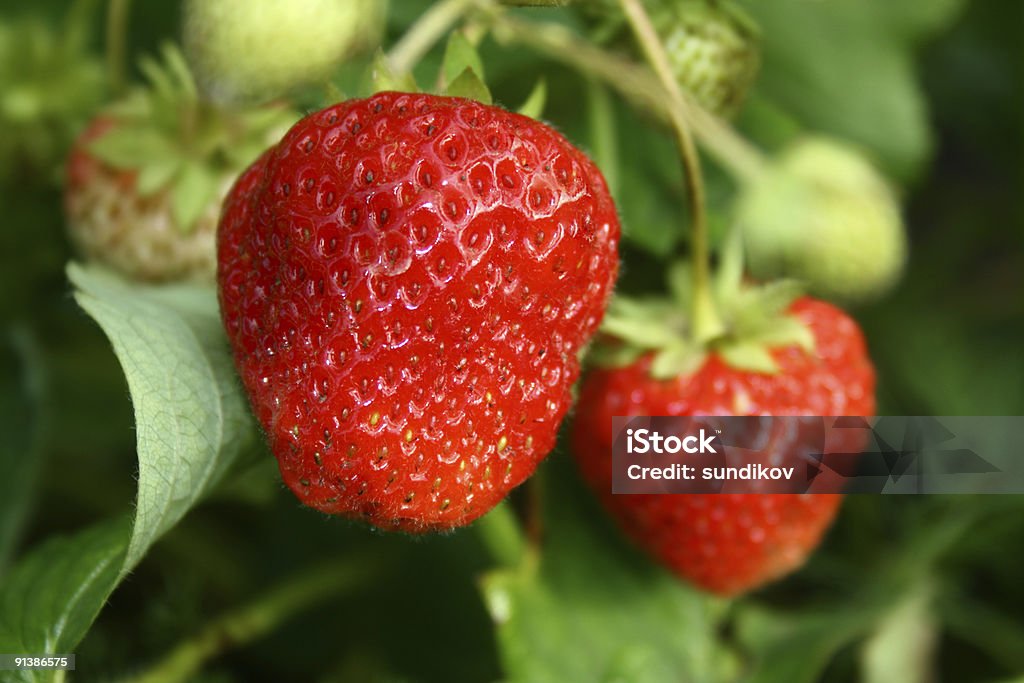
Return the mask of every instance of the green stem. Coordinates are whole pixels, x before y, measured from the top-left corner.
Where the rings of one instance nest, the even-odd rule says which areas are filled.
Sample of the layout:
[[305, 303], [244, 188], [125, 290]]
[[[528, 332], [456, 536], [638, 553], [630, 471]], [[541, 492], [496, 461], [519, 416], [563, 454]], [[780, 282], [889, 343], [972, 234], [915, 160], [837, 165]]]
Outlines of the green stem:
[[[639, 64], [617, 56], [590, 43], [563, 26], [553, 23], [522, 20], [492, 5], [484, 5], [482, 9], [491, 21], [493, 34], [501, 42], [525, 46], [555, 61], [600, 80], [627, 99], [637, 109], [652, 114], [666, 123], [671, 123], [670, 107], [657, 80], [650, 70]], [[691, 102], [685, 102], [681, 112], [696, 137], [711, 156], [742, 183], [758, 176], [764, 164], [763, 155], [725, 122]]]
[[476, 522], [474, 526], [484, 544], [500, 565], [507, 567], [515, 567], [521, 564], [526, 548], [526, 544], [521, 527], [510, 504], [506, 501], [500, 504]]
[[126, 82], [126, 49], [128, 22], [130, 11], [131, 0], [109, 0], [106, 28], [106, 55], [108, 75], [112, 92], [118, 94], [123, 90]]
[[476, 0], [442, 0], [434, 5], [418, 19], [394, 46], [388, 54], [387, 59], [388, 65], [395, 74], [404, 74], [410, 72], [413, 68], [440, 38], [475, 4]]
[[526, 499], [525, 504], [525, 528], [528, 547], [533, 555], [539, 556], [543, 543], [545, 533], [544, 514], [544, 493], [548, 476], [547, 469], [540, 468], [530, 479], [525, 486]]
[[586, 81], [586, 90], [590, 147], [592, 155], [602, 172], [612, 196], [618, 196], [619, 178], [619, 162], [618, 145], [612, 99], [606, 87], [595, 79], [589, 77]]
[[702, 344], [720, 335], [725, 329], [714, 305], [711, 285], [707, 219], [705, 208], [705, 196], [700, 159], [686, 116], [686, 101], [679, 85], [674, 76], [664, 48], [640, 0], [618, 0], [639, 43], [669, 100], [669, 115], [684, 168], [692, 221], [691, 258], [693, 265], [693, 333], [696, 342]]
[[501, 0], [501, 3], [508, 6], [529, 7], [559, 7], [568, 5], [572, 0]]
[[131, 679], [129, 683], [172, 683], [191, 680], [207, 661], [232, 648], [246, 645], [268, 634], [285, 621], [302, 611], [349, 590], [374, 574], [374, 569], [365, 561], [347, 559], [323, 566], [290, 578], [258, 599], [213, 621], [193, 636], [181, 643], [148, 670]]

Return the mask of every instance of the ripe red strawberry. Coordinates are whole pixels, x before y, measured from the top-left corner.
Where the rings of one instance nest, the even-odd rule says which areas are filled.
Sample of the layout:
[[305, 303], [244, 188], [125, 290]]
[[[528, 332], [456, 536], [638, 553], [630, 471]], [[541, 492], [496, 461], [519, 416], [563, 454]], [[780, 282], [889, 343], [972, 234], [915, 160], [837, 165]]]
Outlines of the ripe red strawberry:
[[258, 420], [265, 428], [285, 482], [305, 504], [325, 512], [363, 518], [377, 527], [417, 532], [464, 525], [488, 511], [533, 471], [552, 447], [579, 371], [577, 355], [598, 327], [617, 271], [618, 220], [599, 169], [556, 132], [534, 120], [474, 101], [433, 95], [383, 92], [366, 99], [344, 102], [306, 117], [244, 174], [229, 196], [220, 224], [218, 277], [223, 318], [239, 370]]
[[[612, 416], [651, 415], [836, 415], [869, 416], [874, 415], [874, 371], [867, 355], [863, 338], [855, 322], [836, 307], [805, 297], [794, 302], [788, 312], [809, 328], [814, 340], [813, 353], [793, 344], [770, 352], [779, 370], [773, 374], [736, 369], [727, 364], [719, 354], [711, 353], [696, 370], [666, 380], [651, 377], [651, 353], [624, 367], [597, 370], [588, 375], [581, 388], [573, 431], [574, 454], [584, 475], [627, 534], [677, 574], [712, 592], [728, 595], [749, 590], [799, 568], [831, 522], [841, 501], [841, 495], [755, 494], [612, 495]], [[825, 453], [855, 452], [864, 446], [856, 431], [838, 429], [827, 432]], [[791, 464], [796, 455], [791, 449], [774, 454]]]

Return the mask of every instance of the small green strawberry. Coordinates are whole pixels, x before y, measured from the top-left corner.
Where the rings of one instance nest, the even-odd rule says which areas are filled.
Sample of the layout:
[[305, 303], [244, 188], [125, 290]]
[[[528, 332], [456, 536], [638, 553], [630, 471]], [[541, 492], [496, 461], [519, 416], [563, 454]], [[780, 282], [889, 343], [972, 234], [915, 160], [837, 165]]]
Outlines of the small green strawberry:
[[195, 85], [180, 52], [170, 46], [164, 50], [164, 65], [148, 59], [141, 64], [152, 84], [98, 115], [77, 140], [68, 159], [65, 208], [71, 240], [85, 257], [102, 263], [132, 278], [151, 281], [196, 280], [213, 282], [216, 270], [215, 235], [221, 202], [239, 173], [269, 145], [282, 136], [297, 115], [280, 107], [230, 112], [199, 101]]
[[205, 95], [216, 102], [264, 101], [282, 95], [297, 86], [325, 79], [341, 60], [361, 49], [376, 44], [382, 31], [386, 4], [385, 0], [261, 0], [257, 4], [240, 0], [186, 0], [184, 13], [184, 42], [187, 56]]
[[762, 175], [742, 191], [735, 216], [744, 239], [749, 266], [754, 275], [764, 278], [783, 276], [801, 279], [810, 291], [830, 299], [851, 302], [875, 298], [893, 286], [901, 274], [907, 255], [906, 236], [897, 199], [887, 182], [858, 150], [839, 141], [811, 136], [797, 141], [777, 158]]
[[671, 0], [656, 16], [655, 20], [670, 60], [673, 71], [681, 86], [704, 108], [718, 115], [730, 117], [738, 113], [745, 98], [758, 73], [760, 65], [759, 37], [756, 25], [733, 3], [708, 0]]

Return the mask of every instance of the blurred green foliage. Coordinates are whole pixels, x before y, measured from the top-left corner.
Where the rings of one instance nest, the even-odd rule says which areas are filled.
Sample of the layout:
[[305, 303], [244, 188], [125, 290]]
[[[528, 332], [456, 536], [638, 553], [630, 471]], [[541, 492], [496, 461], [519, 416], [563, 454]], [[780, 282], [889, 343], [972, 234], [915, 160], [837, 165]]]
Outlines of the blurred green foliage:
[[[577, 481], [565, 455], [556, 451], [540, 472], [547, 528], [541, 557], [499, 568], [475, 529], [424, 539], [380, 534], [300, 508], [278, 483], [269, 459], [207, 491], [208, 501], [190, 511], [194, 489], [173, 498], [182, 522], [155, 525], [145, 544], [166, 532], [99, 612], [121, 572], [129, 536], [125, 513], [150, 509], [134, 490], [155, 472], [135, 442], [152, 423], [134, 425], [128, 387], [141, 377], [118, 345], [124, 371], [105, 336], [72, 300], [63, 265], [74, 256], [65, 241], [60, 194], [52, 164], [104, 96], [99, 61], [102, 6], [85, 2], [74, 49], [89, 54], [46, 86], [54, 119], [33, 118], [28, 148], [46, 163], [25, 164], [26, 155], [0, 144], [0, 326], [0, 425], [0, 650], [58, 645], [79, 652], [78, 681], [110, 680], [139, 672], [218, 617], [305, 568], [333, 558], [387, 557], [389, 566], [376, 579], [287, 621], [263, 639], [213, 659], [201, 679], [213, 681], [633, 681], [692, 680], [815, 681], [891, 680], [1010, 681], [1024, 674], [1024, 501], [1018, 497], [850, 498], [825, 544], [801, 573], [752, 596], [726, 605], [679, 585], [624, 543]], [[832, 132], [865, 145], [903, 188], [912, 247], [908, 275], [893, 296], [854, 313], [863, 324], [878, 371], [882, 414], [1024, 414], [1024, 175], [1023, 4], [1012, 1], [752, 0], [746, 4], [765, 30], [765, 66], [755, 97], [738, 124], [749, 137], [772, 149], [803, 129]], [[544, 116], [602, 164], [614, 188], [626, 231], [622, 290], [659, 288], [662, 268], [685, 222], [681, 171], [664, 131], [593, 82], [531, 52], [484, 42], [480, 49], [496, 101], [518, 107], [543, 74], [549, 90]], [[0, 89], [38, 85], [19, 52], [11, 58], [10, 28], [30, 19], [56, 42], [72, 3], [47, 0], [0, 9]], [[138, 57], [178, 34], [177, 2], [136, 3], [128, 51]], [[143, 302], [144, 292], [97, 291], [80, 270], [78, 286], [95, 297], [92, 312], [109, 331], [126, 306], [141, 306], [166, 322], [168, 300]], [[708, 170], [713, 225], [719, 237], [727, 224], [731, 181], [713, 165]], [[393, 1], [388, 40], [393, 42], [429, 3]], [[573, 10], [529, 9], [521, 16], [583, 27]], [[336, 75], [341, 90], [356, 93], [366, 62], [355, 60]], [[443, 58], [438, 48], [417, 69], [421, 83], [432, 83]], [[209, 323], [209, 298], [183, 305]], [[172, 335], [163, 335], [169, 354], [180, 348]]]

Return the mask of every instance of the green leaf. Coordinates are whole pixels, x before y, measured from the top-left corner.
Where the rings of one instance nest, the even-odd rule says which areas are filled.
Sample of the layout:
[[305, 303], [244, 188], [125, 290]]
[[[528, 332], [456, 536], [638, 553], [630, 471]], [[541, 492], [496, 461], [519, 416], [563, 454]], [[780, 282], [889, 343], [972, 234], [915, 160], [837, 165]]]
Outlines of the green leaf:
[[370, 68], [370, 92], [392, 91], [407, 92], [418, 92], [419, 88], [412, 74], [408, 73], [397, 74], [391, 69], [385, 53], [379, 49]]
[[[936, 300], [937, 293], [929, 292], [928, 296], [910, 296], [880, 313], [865, 330], [869, 339], [898, 339], [900, 343], [880, 344], [872, 353], [879, 361], [880, 374], [914, 400], [923, 415], [985, 415], [1018, 414], [1024, 409], [1024, 357], [1020, 352], [1020, 334], [983, 335], [978, 333], [979, 326], [968, 316], [963, 319], [952, 319], [928, 303]], [[971, 298], [968, 305], [977, 306], [981, 298]]]
[[460, 97], [477, 101], [487, 104], [491, 104], [493, 100], [490, 92], [486, 85], [472, 68], [467, 67], [447, 88], [446, 94], [455, 97]]
[[744, 340], [760, 344], [770, 348], [779, 348], [791, 346], [796, 346], [809, 353], [814, 353], [816, 348], [816, 342], [813, 332], [803, 321], [791, 316], [780, 316], [762, 329], [750, 332], [744, 336]]
[[[589, 154], [600, 169], [613, 196], [617, 196], [620, 184], [619, 173], [620, 169], [619, 138], [614, 102], [608, 90], [604, 85], [593, 79], [587, 79], [585, 83], [586, 89], [586, 109], [589, 146]], [[544, 81], [539, 81], [534, 93]], [[543, 94], [546, 96], [546, 86]], [[534, 98], [532, 93], [530, 99]]]
[[[615, 107], [616, 117], [614, 125], [623, 141], [628, 130], [628, 144], [621, 144], [616, 148], [619, 170], [614, 198], [621, 215], [623, 239], [653, 254], [668, 259], [673, 253], [673, 248], [688, 235], [687, 201], [678, 152], [670, 137], [644, 119], [638, 113], [620, 105]], [[713, 178], [710, 174], [704, 178], [707, 183]]]
[[895, 3], [890, 0], [835, 0], [824, 4], [800, 0], [758, 0], [744, 4], [762, 27], [764, 66], [758, 85], [761, 92], [795, 115], [806, 127], [855, 141], [874, 151], [888, 171], [904, 181], [915, 176], [931, 153], [932, 141], [926, 101], [916, 75], [913, 61], [915, 44], [927, 33], [941, 27], [962, 3], [958, 0], [905, 0]]
[[[220, 146], [220, 151], [227, 160], [229, 166], [234, 169], [245, 169], [267, 150], [270, 143], [279, 139], [299, 120], [299, 115], [294, 111], [276, 106], [269, 108], [264, 107], [244, 114], [246, 136], [242, 139], [223, 140]], [[345, 97], [339, 97], [331, 101], [341, 101]]]
[[468, 69], [474, 72], [482, 82], [486, 79], [483, 62], [476, 48], [461, 31], [453, 31], [450, 36], [446, 46], [442, 67], [442, 74], [444, 86], [448, 88]]
[[[244, 129], [255, 134], [269, 132], [279, 128], [282, 134], [296, 122], [300, 117], [298, 113], [289, 108], [281, 106], [263, 106], [242, 111], [236, 115], [244, 122]], [[346, 98], [342, 96], [339, 100]]]
[[624, 344], [613, 345], [602, 343], [595, 343], [586, 350], [585, 361], [588, 366], [599, 367], [621, 367], [632, 364], [644, 354], [645, 350], [632, 345]]
[[[130, 519], [124, 517], [90, 528], [73, 536], [50, 539], [22, 560], [0, 589], [0, 653], [58, 654], [70, 653], [82, 639], [116, 585], [125, 560], [130, 528]], [[4, 681], [32, 683], [55, 680], [57, 671], [20, 671]]]
[[675, 302], [661, 298], [639, 299], [618, 295], [613, 298], [602, 322], [601, 331], [638, 348], [647, 349], [661, 348], [676, 344], [680, 339], [685, 326], [685, 320], [679, 307]]
[[[298, 113], [291, 109], [280, 107], [261, 107], [241, 114], [247, 134], [244, 139], [227, 141], [220, 147], [232, 168], [244, 169], [257, 159], [269, 146], [283, 136], [300, 118]], [[340, 102], [346, 98], [341, 96], [337, 98], [332, 98], [332, 102]]]
[[934, 679], [932, 668], [934, 651], [938, 638], [938, 625], [931, 608], [931, 587], [926, 583], [906, 596], [879, 625], [878, 629], [864, 644], [861, 659], [864, 683], [887, 683], [892, 680], [907, 683], [925, 683]]
[[730, 343], [716, 349], [726, 363], [734, 368], [754, 372], [769, 374], [774, 374], [779, 371], [779, 367], [768, 349], [763, 345], [746, 341]]
[[215, 290], [196, 286], [141, 287], [125, 282], [105, 272], [72, 264], [67, 271], [77, 290], [75, 300], [103, 327], [125, 372], [135, 412], [139, 474], [135, 521], [122, 576], [141, 559], [151, 545], [184, 516], [201, 498], [209, 493], [253, 442], [255, 430], [246, 400], [239, 386], [219, 316]]
[[[214, 289], [191, 286], [140, 287], [105, 272], [72, 264], [67, 271], [77, 290], [75, 299], [103, 327], [125, 372], [135, 411], [139, 473], [134, 522], [124, 518], [86, 530], [75, 536], [49, 542], [21, 561], [0, 591], [0, 652], [65, 653], [74, 649], [116, 586], [139, 562], [151, 546], [241, 463], [240, 455], [253, 451], [254, 426], [244, 397], [238, 384], [218, 313]], [[25, 681], [52, 681], [52, 671], [22, 676]]]
[[218, 190], [218, 177], [202, 163], [186, 163], [183, 168], [172, 189], [172, 217], [177, 228], [184, 233], [190, 232], [195, 226], [196, 222], [212, 201]]
[[166, 186], [182, 168], [181, 160], [166, 160], [168, 161], [149, 163], [141, 168], [136, 178], [136, 188], [141, 196], [151, 196]]
[[878, 3], [878, 10], [882, 19], [882, 25], [891, 33], [904, 36], [909, 40], [918, 41], [946, 28], [960, 13], [965, 5], [965, 0], [904, 0], [900, 2]]
[[543, 496], [546, 531], [540, 561], [486, 575], [482, 585], [486, 605], [495, 623], [501, 660], [509, 683], [564, 683], [568, 681], [641, 681], [651, 683], [686, 681], [696, 683], [714, 680], [719, 653], [712, 638], [720, 604], [682, 584], [622, 543], [620, 536], [608, 527], [604, 514], [582, 488], [565, 457], [558, 457], [547, 466]]
[[752, 656], [752, 669], [743, 683], [812, 683], [820, 680], [821, 673], [839, 650], [857, 639], [869, 628], [875, 615], [871, 609], [860, 610], [856, 606], [828, 611], [783, 613], [755, 606], [741, 608], [734, 622], [738, 640], [747, 647]]
[[165, 42], [162, 46], [161, 52], [169, 73], [173, 78], [178, 90], [187, 102], [196, 102], [199, 98], [197, 85], [184, 56], [173, 42]]
[[672, 298], [682, 310], [690, 311], [693, 306], [693, 270], [689, 262], [685, 260], [676, 260], [671, 263], [667, 269], [666, 278], [667, 289]]
[[719, 266], [714, 275], [712, 285], [715, 297], [718, 302], [725, 302], [736, 292], [741, 289], [743, 279], [744, 263], [742, 236], [738, 228], [732, 227], [720, 247], [719, 258]]
[[602, 323], [602, 331], [607, 334], [640, 349], [656, 349], [674, 344], [680, 337], [661, 322], [655, 321], [650, 322], [639, 319], [622, 318], [612, 315], [606, 315]]
[[45, 379], [38, 352], [38, 342], [25, 326], [12, 327], [0, 340], [0, 430], [3, 435], [0, 445], [0, 509], [0, 578], [2, 578], [9, 559], [19, 539], [34, 492], [34, 485], [40, 468], [44, 395]]
[[796, 280], [776, 280], [763, 284], [724, 292], [717, 302], [725, 312], [734, 335], [749, 339], [763, 333], [769, 333], [780, 324], [790, 306], [803, 292], [803, 286]]
[[112, 129], [89, 144], [90, 151], [103, 161], [118, 169], [133, 170], [157, 162], [172, 162], [179, 158], [178, 152], [170, 141], [156, 130], [148, 127], [124, 126]]
[[502, 0], [502, 4], [515, 7], [559, 7], [568, 5], [573, 0]]
[[195, 80], [181, 51], [176, 45], [170, 42], [164, 42], [161, 47], [159, 60], [149, 56], [142, 57], [139, 61], [139, 68], [147, 80], [155, 101], [153, 105], [157, 110], [158, 115], [163, 113], [158, 109], [167, 108], [179, 108], [183, 103], [192, 108], [199, 100], [198, 89]]
[[547, 98], [547, 84], [545, 79], [541, 76], [537, 81], [527, 98], [519, 108], [517, 112], [532, 119], [539, 119], [543, 114]]
[[672, 379], [691, 374], [697, 371], [703, 364], [707, 356], [702, 347], [690, 343], [686, 340], [681, 340], [677, 343], [666, 347], [658, 351], [651, 364], [650, 371], [651, 376], [657, 379]]
[[[733, 627], [736, 639], [748, 655], [750, 671], [742, 683], [813, 683], [823, 680], [822, 673], [838, 654], [880, 628], [884, 630], [889, 619], [904, 606], [904, 601], [920, 600], [920, 593], [932, 587], [929, 577], [936, 571], [936, 564], [971, 531], [978, 528], [978, 519], [965, 516], [959, 510], [943, 515], [930, 515], [926, 526], [900, 544], [891, 547], [884, 561], [866, 564], [845, 584], [846, 588], [841, 598], [828, 604], [820, 598], [816, 606], [802, 609], [790, 607], [766, 608], [746, 601], [737, 603]], [[908, 680], [894, 673], [883, 680], [896, 681]], [[892, 644], [914, 647], [910, 642], [898, 639]], [[830, 582], [824, 589], [831, 595], [835, 584]], [[919, 604], [911, 607], [911, 613], [922, 608]]]
[[139, 60], [139, 69], [145, 77], [156, 98], [164, 103], [173, 102], [177, 92], [171, 73], [166, 69], [153, 57], [146, 55]]

